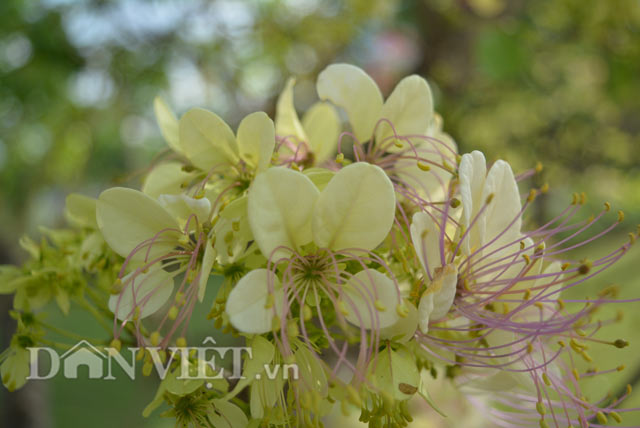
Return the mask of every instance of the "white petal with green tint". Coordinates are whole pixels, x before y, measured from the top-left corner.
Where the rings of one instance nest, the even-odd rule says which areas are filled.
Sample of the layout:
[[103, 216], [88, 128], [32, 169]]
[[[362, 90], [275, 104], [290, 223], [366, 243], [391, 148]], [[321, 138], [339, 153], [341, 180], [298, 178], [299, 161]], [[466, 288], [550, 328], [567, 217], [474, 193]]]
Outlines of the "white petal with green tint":
[[84, 196], [84, 195], [73, 193], [66, 196], [65, 207], [65, 214], [69, 220], [78, 225], [84, 227], [97, 228], [96, 215], [96, 199]]
[[210, 240], [208, 240], [204, 243], [205, 247], [200, 271], [200, 275], [198, 285], [198, 299], [201, 303], [205, 297], [206, 288], [210, 275], [216, 257], [216, 253], [215, 249]]
[[179, 143], [179, 131], [178, 120], [165, 101], [160, 97], [156, 97], [154, 100], [154, 110], [157, 122], [164, 138], [173, 151], [179, 154], [182, 154], [182, 148]]
[[245, 117], [241, 122], [238, 128], [237, 135], [237, 141], [240, 157], [249, 165], [261, 172], [267, 168], [271, 160], [275, 145], [275, 130], [273, 121], [263, 112], [255, 112]]
[[372, 361], [370, 365], [371, 372], [369, 376], [373, 387], [390, 395], [396, 400], [402, 401], [411, 398], [418, 390], [421, 378], [413, 356], [406, 348], [400, 347], [397, 351], [393, 351], [389, 346], [380, 351], [376, 360]]
[[122, 280], [124, 287], [120, 294], [111, 296], [108, 303], [109, 309], [121, 320], [132, 319], [135, 313], [135, 308], [140, 306], [140, 318], [144, 318], [158, 311], [170, 298], [174, 288], [174, 283], [172, 275], [161, 268], [157, 268], [147, 273], [139, 273], [133, 280], [134, 272], [126, 275]]
[[399, 343], [405, 343], [412, 339], [416, 332], [418, 325], [418, 311], [414, 304], [405, 300], [403, 303], [407, 311], [407, 315], [398, 319], [395, 323], [388, 327], [381, 329], [380, 334], [381, 339], [385, 339], [392, 340]]
[[[261, 334], [271, 331], [274, 312], [278, 313], [282, 303], [282, 291], [279, 280], [273, 273], [266, 269], [257, 269], [251, 271], [241, 278], [231, 291], [226, 302], [226, 312], [232, 325], [240, 332], [250, 334]], [[274, 291], [269, 292], [269, 282]], [[269, 295], [273, 296], [269, 302]]]
[[195, 173], [184, 172], [182, 163], [176, 162], [168, 162], [157, 165], [153, 168], [145, 178], [142, 190], [146, 194], [155, 198], [162, 194], [178, 194], [182, 192], [186, 186], [194, 179]]
[[324, 69], [319, 75], [317, 83], [317, 90], [319, 97], [323, 100], [328, 100], [345, 110], [355, 136], [361, 142], [368, 141], [372, 136], [374, 128], [379, 118], [383, 103], [383, 97], [377, 85], [369, 75], [359, 68], [348, 64], [333, 64]]
[[276, 107], [276, 115], [275, 122], [276, 134], [281, 137], [296, 137], [290, 140], [293, 143], [297, 143], [300, 141], [307, 141], [307, 136], [296, 112], [294, 104], [294, 94], [293, 90], [295, 83], [295, 79], [289, 79], [286, 84], [285, 88], [279, 96]]
[[314, 212], [313, 223], [313, 236], [317, 246], [338, 250], [349, 248], [357, 248], [365, 250], [372, 250], [384, 240], [392, 226], [395, 213], [395, 194], [392, 183], [382, 169], [377, 166], [362, 162], [343, 167], [330, 181], [318, 198]]
[[484, 218], [479, 219], [474, 222], [474, 219], [487, 200], [482, 200], [483, 191], [486, 174], [486, 161], [484, 155], [478, 151], [473, 151], [472, 153], [462, 155], [459, 170], [459, 188], [461, 203], [463, 208], [462, 219], [462, 224], [467, 230], [473, 221], [473, 226], [472, 230], [468, 232], [462, 244], [462, 248], [465, 254], [469, 254], [472, 248], [480, 245], [484, 235], [485, 223]]
[[[103, 191], [97, 202], [96, 211], [97, 222], [100, 230], [105, 240], [113, 250], [122, 256], [127, 257], [131, 251], [143, 242], [158, 236], [151, 248], [149, 255], [150, 260], [158, 256], [172, 251], [181, 235], [177, 221], [154, 199], [143, 193], [132, 189], [117, 187]], [[148, 246], [136, 253], [135, 259], [139, 260], [145, 258]]]
[[175, 218], [178, 219], [183, 228], [188, 220], [190, 223], [190, 229], [195, 228], [196, 224], [196, 218], [200, 225], [209, 220], [209, 215], [211, 211], [211, 202], [206, 198], [193, 198], [183, 194], [178, 195], [161, 195], [157, 198], [159, 203]]
[[[414, 75], [405, 78], [400, 81], [386, 101], [381, 109], [380, 118], [388, 119], [393, 126], [393, 130], [387, 122], [380, 125], [376, 134], [377, 141], [381, 142], [386, 138], [394, 135], [394, 129], [396, 134], [400, 136], [419, 134], [425, 135], [433, 119], [433, 102], [431, 92], [428, 83], [421, 77]], [[404, 148], [408, 147], [407, 142], [402, 142]], [[390, 147], [395, 152], [393, 143]], [[412, 141], [415, 145], [419, 140]]]
[[347, 312], [346, 319], [353, 324], [368, 329], [374, 328], [379, 329], [391, 326], [398, 321], [397, 307], [400, 302], [400, 297], [394, 282], [385, 275], [372, 269], [366, 269], [354, 275], [349, 281], [345, 287], [346, 296], [344, 301]]
[[418, 318], [420, 330], [425, 334], [428, 333], [430, 321], [435, 321], [444, 317], [449, 311], [455, 298], [457, 287], [457, 268], [453, 265], [448, 265], [443, 268], [437, 269], [433, 280], [427, 287], [420, 300], [418, 308]]
[[[269, 258], [274, 250], [280, 246], [295, 249], [311, 241], [311, 218], [316, 200], [319, 192], [310, 179], [300, 172], [284, 168], [271, 168], [257, 176], [249, 191], [248, 202], [248, 213], [250, 226], [257, 243], [264, 256]], [[275, 257], [291, 255], [287, 251], [280, 249], [276, 252]]]
[[307, 136], [308, 136], [308, 142], [315, 158], [315, 164], [318, 165], [330, 159], [336, 153], [338, 139], [341, 129], [341, 125], [339, 117], [334, 107], [325, 102], [317, 102], [303, 116], [302, 123]]
[[235, 164], [238, 159], [238, 151], [234, 134], [227, 124], [217, 115], [209, 111], [198, 108], [193, 108], [183, 115], [179, 122], [179, 137], [181, 146], [185, 155], [193, 164], [204, 171], [208, 171], [215, 167], [223, 167], [229, 164]]
[[434, 221], [430, 214], [425, 212], [418, 212], [414, 214], [410, 228], [410, 232], [413, 246], [420, 263], [425, 273], [428, 273], [428, 276], [432, 276], [436, 268], [442, 266], [439, 239], [440, 230], [438, 226]]

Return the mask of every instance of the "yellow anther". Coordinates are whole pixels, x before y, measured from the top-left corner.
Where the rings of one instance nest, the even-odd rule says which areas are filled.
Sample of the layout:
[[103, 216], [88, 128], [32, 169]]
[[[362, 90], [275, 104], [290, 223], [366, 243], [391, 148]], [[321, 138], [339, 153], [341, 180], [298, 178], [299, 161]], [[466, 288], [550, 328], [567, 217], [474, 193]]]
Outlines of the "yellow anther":
[[524, 250], [524, 249], [526, 246], [525, 242], [523, 241], [521, 241], [519, 242], [520, 250]]
[[492, 193], [488, 195], [485, 202], [487, 205], [490, 204], [494, 197], [494, 193]]
[[312, 317], [312, 311], [311, 307], [306, 304], [304, 304], [303, 307], [303, 317], [304, 321], [309, 321]]
[[565, 308], [565, 304], [563, 299], [557, 299], [557, 303], [559, 307], [560, 310], [563, 310]]
[[586, 203], [587, 197], [585, 192], [581, 192], [580, 195], [580, 205], [584, 205]]
[[179, 313], [179, 310], [177, 306], [173, 305], [169, 310], [168, 313], [168, 318], [171, 320], [175, 320], [177, 317]]
[[534, 303], [534, 305], [535, 306], [542, 311], [543, 309], [544, 311], [544, 304], [543, 306], [542, 302], [538, 302]]
[[531, 297], [531, 292], [528, 288], [525, 292], [523, 299], [525, 300], [529, 300]]
[[540, 193], [545, 194], [547, 193], [549, 189], [549, 185], [548, 183], [544, 183], [540, 189]]
[[123, 286], [122, 282], [120, 278], [117, 278], [111, 288], [110, 293], [114, 295], [120, 294], [123, 288]]
[[561, 265], [561, 269], [562, 271], [566, 271], [570, 266], [570, 263], [566, 262]]
[[177, 292], [174, 298], [176, 304], [181, 305], [183, 305], [185, 302], [186, 301], [184, 293], [179, 291], [180, 292]]
[[136, 306], [134, 310], [133, 318], [132, 316], [133, 321], [137, 321], [140, 318], [141, 314], [141, 308], [140, 306]]
[[578, 327], [577, 326], [574, 330], [579, 336], [584, 337], [588, 334]]
[[426, 171], [430, 171], [431, 167], [427, 164], [421, 162], [417, 162], [417, 165], [419, 169], [426, 172]]
[[622, 371], [627, 367], [624, 365], [618, 365], [620, 366], [616, 367], [616, 370], [618, 371]]
[[541, 416], [544, 416], [546, 413], [546, 408], [544, 404], [540, 401], [539, 400], [536, 404], [536, 409]]
[[573, 193], [572, 196], [572, 203], [570, 204], [574, 205], [578, 204], [579, 197], [578, 193]]
[[150, 342], [153, 347], [158, 346], [158, 345], [160, 342], [161, 337], [159, 331], [155, 331], [151, 333], [150, 338]]
[[558, 340], [558, 345], [563, 348], [566, 347], [566, 343], [564, 341], [560, 340], [559, 342]]
[[538, 173], [542, 171], [543, 169], [543, 165], [542, 163], [538, 161], [536, 164], [535, 169], [536, 173]]
[[581, 344], [574, 339], [571, 339], [569, 343], [570, 343], [571, 348], [578, 353], [583, 351], [585, 348], [585, 346]]
[[573, 368], [575, 369], [572, 369], [572, 373], [575, 379], [578, 380], [580, 379], [580, 376], [577, 370], [577, 369]]
[[505, 316], [506, 315], [509, 313], [509, 308], [508, 304], [503, 302], [502, 307], [502, 312]]
[[605, 211], [609, 212], [611, 208], [611, 204], [608, 202], [606, 202], [604, 203]]
[[113, 348], [114, 348], [119, 352], [121, 349], [122, 344], [120, 340], [117, 339], [113, 339], [110, 343], [110, 347]]
[[382, 301], [378, 300], [375, 300], [374, 305], [378, 311], [384, 312], [386, 309], [386, 308], [382, 302]]
[[631, 233], [628, 233], [630, 244], [634, 245], [633, 244], [635, 243], [637, 236], [633, 233], [629, 232]]
[[551, 386], [551, 382], [547, 374], [543, 372], [542, 374], [542, 378], [546, 386]]
[[583, 260], [581, 265], [579, 266], [578, 271], [579, 274], [584, 275], [588, 274], [591, 269], [592, 265], [592, 263], [591, 262], [587, 260]]
[[585, 361], [590, 363], [594, 361], [593, 360], [590, 356], [589, 354], [584, 351], [580, 353], [580, 354]]
[[176, 339], [176, 343], [177, 347], [181, 347], [182, 348], [187, 347], [187, 341], [185, 337], [180, 337]]
[[626, 347], [629, 345], [628, 341], [622, 339], [618, 339], [613, 342], [613, 345], [617, 348], [621, 349]]
[[627, 395], [630, 395], [632, 392], [632, 387], [629, 383], [628, 385], [627, 383], [626, 390]]
[[623, 222], [624, 220], [624, 213], [621, 209], [619, 212], [618, 210], [618, 222]]
[[620, 423], [622, 422], [622, 418], [619, 413], [613, 411], [608, 414], [618, 423]]
[[525, 264], [528, 265], [530, 264], [531, 260], [529, 256], [530, 255], [525, 254], [522, 254], [523, 259], [525, 260]]
[[608, 420], [606, 416], [603, 412], [600, 411], [596, 413], [596, 417], [599, 423], [605, 425], [603, 424], [607, 424]]
[[533, 352], [534, 349], [532, 344], [530, 343], [528, 343], [527, 346], [527, 351], [529, 354]]
[[341, 164], [344, 160], [344, 154], [342, 153], [338, 153], [336, 157], [336, 163]]
[[452, 198], [450, 201], [450, 206], [455, 209], [456, 208], [460, 206], [461, 202], [460, 200], [456, 198]]
[[542, 418], [539, 422], [540, 428], [549, 428], [549, 426], [547, 422], [543, 419]]
[[537, 193], [535, 189], [531, 189], [527, 198], [528, 203], [529, 202], [533, 202], [535, 199], [537, 195]]
[[396, 306], [396, 311], [399, 317], [405, 318], [407, 317], [409, 313], [409, 309], [408, 308], [404, 303], [401, 303]]

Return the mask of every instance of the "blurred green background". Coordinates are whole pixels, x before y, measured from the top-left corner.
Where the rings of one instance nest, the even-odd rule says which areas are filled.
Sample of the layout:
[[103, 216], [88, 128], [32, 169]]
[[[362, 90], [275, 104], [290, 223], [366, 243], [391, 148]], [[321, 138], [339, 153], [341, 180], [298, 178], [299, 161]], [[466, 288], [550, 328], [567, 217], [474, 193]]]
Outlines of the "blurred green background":
[[[0, 8], [0, 263], [19, 262], [26, 256], [16, 244], [22, 233], [37, 234], [37, 225], [60, 226], [65, 194], [78, 191], [93, 196], [113, 184], [137, 185], [150, 160], [165, 147], [152, 115], [152, 99], [162, 93], [179, 114], [194, 105], [212, 109], [234, 126], [245, 113], [259, 109], [273, 113], [275, 98], [289, 75], [297, 75], [296, 104], [302, 111], [315, 100], [314, 78], [321, 69], [332, 62], [347, 61], [365, 68], [387, 94], [401, 77], [415, 72], [429, 79], [446, 129], [458, 142], [461, 153], [474, 149], [484, 150], [490, 160], [505, 158], [521, 171], [542, 162], [546, 168], [536, 184], [551, 183], [550, 196], [540, 201], [535, 217], [543, 220], [565, 206], [572, 191], [587, 191], [593, 212], [606, 200], [626, 213], [625, 233], [609, 235], [602, 248], [618, 242], [640, 222], [640, 6], [639, 0], [395, 0], [258, 0], [254, 1], [30, 0], [2, 0]], [[157, 418], [142, 420], [140, 410], [153, 397], [154, 382], [129, 383], [83, 382], [56, 381], [32, 385], [15, 395], [0, 389], [0, 427], [56, 427], [87, 426], [169, 426]], [[592, 285], [621, 284], [624, 296], [632, 296], [639, 286], [636, 250], [622, 260], [620, 267]], [[633, 345], [613, 357], [637, 364], [640, 353], [637, 303], [624, 306], [627, 317], [617, 333], [630, 339]], [[612, 381], [611, 389], [635, 379], [633, 366]], [[12, 326], [3, 318], [3, 349]], [[640, 418], [626, 418], [625, 424], [640, 424]], [[3, 314], [10, 303], [5, 298], [0, 305]], [[83, 323], [79, 318], [63, 322]]]

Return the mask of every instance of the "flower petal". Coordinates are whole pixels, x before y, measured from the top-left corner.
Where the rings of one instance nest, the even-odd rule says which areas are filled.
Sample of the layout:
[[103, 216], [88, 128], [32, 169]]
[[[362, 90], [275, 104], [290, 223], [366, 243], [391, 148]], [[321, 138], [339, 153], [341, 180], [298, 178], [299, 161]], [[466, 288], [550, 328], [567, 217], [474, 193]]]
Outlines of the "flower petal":
[[414, 249], [423, 269], [427, 276], [432, 277], [435, 269], [442, 266], [439, 238], [440, 231], [439, 227], [428, 213], [424, 212], [418, 212], [414, 214], [410, 228], [411, 237]]
[[[269, 169], [256, 177], [249, 191], [248, 200], [248, 214], [250, 226], [257, 243], [264, 256], [268, 258], [272, 256], [272, 252], [280, 246], [295, 249], [311, 241], [311, 219], [317, 197], [319, 192], [310, 179], [303, 174], [293, 170], [279, 167]], [[278, 249], [273, 255], [276, 259], [288, 253], [282, 249]]]
[[433, 291], [434, 296], [433, 301], [434, 307], [429, 317], [433, 320], [437, 320], [444, 317], [449, 311], [453, 303], [457, 289], [457, 282], [458, 276], [457, 267], [452, 264], [444, 266], [441, 271], [437, 272], [433, 282], [429, 285], [429, 289]]
[[144, 318], [156, 312], [169, 300], [174, 288], [174, 283], [173, 278], [170, 273], [161, 268], [145, 273], [140, 273], [134, 277], [135, 271], [127, 275], [122, 279], [124, 287], [120, 294], [111, 296], [108, 303], [109, 309], [121, 320], [132, 319], [135, 311], [135, 307], [140, 307], [140, 314], [139, 318]]
[[179, 139], [185, 155], [195, 166], [205, 171], [228, 164], [235, 164], [238, 159], [235, 136], [227, 124], [217, 115], [209, 111], [198, 108], [193, 108], [183, 115], [179, 122]]
[[325, 189], [321, 192], [316, 203], [313, 219], [313, 236], [317, 246], [338, 250], [348, 248], [359, 248], [367, 251], [373, 249], [383, 241], [391, 229], [395, 213], [395, 193], [392, 183], [382, 169], [377, 166], [362, 162], [358, 162], [342, 168], [329, 182]]
[[240, 157], [246, 162], [260, 172], [267, 168], [271, 160], [275, 145], [275, 130], [273, 121], [263, 112], [255, 112], [245, 117], [240, 123], [237, 133], [237, 141], [240, 153]]
[[205, 197], [196, 199], [183, 194], [177, 195], [162, 195], [158, 196], [157, 200], [170, 214], [180, 222], [181, 227], [185, 226], [187, 221], [190, 221], [190, 229], [196, 228], [196, 222], [191, 218], [194, 214], [201, 225], [208, 220], [211, 209], [211, 202]]
[[96, 217], [96, 199], [84, 196], [84, 195], [73, 193], [67, 196], [65, 203], [65, 213], [68, 219], [74, 223], [83, 227], [97, 228]]
[[[150, 260], [159, 255], [165, 254], [174, 249], [178, 240], [182, 235], [179, 230], [177, 222], [157, 201], [141, 192], [132, 189], [117, 187], [103, 191], [97, 202], [96, 213], [98, 226], [105, 240], [114, 251], [124, 257], [128, 257], [132, 250], [140, 244], [157, 236], [157, 240], [153, 244], [149, 253]], [[147, 251], [147, 246], [136, 253], [134, 258], [138, 260], [145, 258]]]
[[178, 120], [167, 104], [164, 99], [158, 96], [154, 100], [154, 111], [158, 125], [165, 140], [173, 151], [179, 154], [183, 154], [182, 148], [179, 143], [179, 129]]
[[418, 314], [419, 326], [420, 330], [423, 334], [427, 334], [429, 327], [429, 323], [434, 306], [434, 294], [429, 292], [425, 291], [422, 296], [419, 302], [418, 309]]
[[381, 339], [388, 339], [398, 343], [405, 343], [412, 339], [415, 334], [418, 324], [418, 311], [414, 304], [408, 301], [404, 302], [408, 310], [408, 315], [401, 317], [395, 323], [388, 327], [381, 329], [380, 334]]
[[[281, 137], [294, 137], [301, 141], [307, 141], [307, 136], [295, 110], [294, 101], [294, 95], [293, 88], [295, 84], [295, 79], [290, 78], [287, 82], [285, 87], [278, 99], [276, 107], [276, 115], [275, 124], [276, 134]], [[294, 138], [293, 143], [297, 143]]]
[[334, 107], [325, 102], [317, 102], [304, 114], [302, 122], [303, 126], [308, 138], [309, 145], [315, 157], [315, 164], [318, 165], [330, 159], [337, 150], [337, 144], [339, 135], [341, 130], [339, 117]]
[[205, 248], [202, 261], [202, 265], [200, 270], [200, 274], [198, 286], [198, 299], [201, 303], [204, 298], [208, 281], [210, 276], [211, 270], [215, 261], [216, 255], [215, 249], [210, 240], [207, 240], [205, 244]]
[[[348, 282], [345, 288], [345, 294], [349, 297], [345, 300], [347, 313], [345, 318], [353, 324], [368, 329], [374, 328], [379, 329], [391, 326], [397, 322], [399, 318], [397, 307], [400, 302], [399, 293], [393, 281], [385, 275], [372, 269], [366, 269], [355, 274]], [[384, 310], [376, 309], [376, 303], [384, 305]]]
[[178, 162], [168, 162], [157, 165], [153, 168], [145, 178], [142, 190], [145, 194], [155, 198], [162, 194], [180, 194], [184, 189], [184, 185], [190, 183], [194, 177], [194, 173], [185, 172], [182, 168], [184, 166]]
[[[381, 109], [380, 117], [389, 120], [393, 126], [393, 128], [387, 123], [380, 124], [376, 133], [377, 142], [381, 142], [386, 138], [394, 135], [394, 129], [396, 134], [401, 136], [417, 134], [422, 135], [426, 134], [429, 127], [433, 120], [434, 111], [431, 91], [426, 80], [420, 76], [412, 75], [401, 80], [388, 98]], [[395, 148], [393, 144], [389, 147]]]
[[369, 75], [359, 68], [348, 64], [333, 64], [324, 69], [320, 74], [317, 83], [317, 91], [320, 99], [329, 101], [345, 110], [348, 116], [355, 137], [361, 142], [370, 140], [377, 122], [383, 105], [383, 97], [377, 85]]
[[[268, 295], [273, 294], [276, 313], [280, 313], [280, 309], [282, 302], [282, 292], [279, 280], [272, 272], [266, 269], [257, 269], [251, 271], [241, 278], [229, 294], [226, 304], [226, 312], [232, 325], [241, 332], [249, 334], [262, 334], [271, 331], [274, 314], [274, 309], [268, 306]], [[269, 281], [274, 291], [270, 292]]]
[[[463, 210], [461, 222], [466, 231], [486, 201], [481, 199], [486, 175], [486, 161], [484, 155], [478, 151], [474, 151], [470, 154], [463, 154], [459, 168], [459, 191]], [[482, 245], [481, 240], [484, 235], [485, 223], [484, 218], [479, 218], [473, 225], [473, 230], [468, 232], [467, 236], [462, 243], [462, 248], [465, 254], [469, 254], [472, 248]]]

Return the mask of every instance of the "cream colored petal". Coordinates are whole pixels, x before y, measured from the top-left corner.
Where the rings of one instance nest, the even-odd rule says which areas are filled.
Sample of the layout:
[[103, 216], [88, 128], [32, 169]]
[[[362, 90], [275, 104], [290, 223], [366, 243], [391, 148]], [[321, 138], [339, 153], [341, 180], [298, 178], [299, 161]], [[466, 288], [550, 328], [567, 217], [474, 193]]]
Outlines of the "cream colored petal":
[[198, 108], [193, 108], [183, 115], [179, 122], [179, 140], [185, 156], [196, 166], [204, 171], [208, 171], [213, 168], [237, 163], [238, 157], [238, 150], [234, 134], [226, 123], [217, 115], [209, 111]]
[[294, 93], [293, 89], [295, 84], [295, 79], [290, 78], [287, 82], [285, 87], [278, 99], [276, 107], [276, 113], [275, 124], [276, 134], [281, 137], [296, 137], [291, 141], [297, 144], [296, 138], [300, 141], [307, 141], [307, 136], [295, 110], [294, 101]]
[[160, 128], [162, 134], [165, 140], [173, 151], [179, 154], [182, 154], [182, 148], [179, 143], [179, 131], [178, 120], [167, 104], [164, 99], [158, 96], [154, 100], [154, 110], [157, 122]]
[[[379, 329], [391, 326], [397, 322], [399, 318], [397, 307], [400, 302], [399, 293], [394, 282], [385, 275], [372, 269], [366, 269], [354, 275], [345, 286], [345, 307], [347, 311], [346, 319], [353, 324], [368, 329], [374, 328]], [[376, 308], [376, 303], [383, 305], [384, 309]]]
[[[274, 314], [273, 304], [276, 308], [276, 313], [280, 313], [283, 296], [279, 280], [273, 273], [266, 269], [256, 269], [246, 274], [234, 287], [228, 297], [225, 309], [231, 323], [239, 332], [250, 334], [262, 334], [271, 331]], [[269, 282], [274, 291], [272, 305], [268, 304], [268, 297], [270, 293]]]
[[190, 223], [190, 229], [195, 228], [196, 224], [195, 219], [191, 217], [195, 215], [200, 225], [209, 220], [209, 215], [211, 211], [211, 202], [206, 198], [194, 198], [182, 194], [178, 195], [161, 195], [157, 198], [159, 203], [175, 218], [177, 218], [183, 228], [188, 220]]
[[370, 140], [380, 115], [383, 104], [383, 97], [377, 85], [369, 75], [359, 68], [348, 64], [333, 64], [324, 69], [319, 75], [317, 83], [317, 91], [320, 99], [329, 101], [345, 110], [348, 116], [355, 137], [361, 142]]
[[[105, 240], [113, 250], [122, 256], [127, 257], [133, 249], [144, 241], [157, 237], [151, 248], [149, 255], [150, 260], [159, 255], [166, 254], [174, 249], [178, 240], [182, 236], [178, 229], [178, 223], [156, 200], [141, 192], [132, 189], [116, 187], [103, 191], [97, 202], [96, 215], [99, 228]], [[145, 258], [147, 251], [147, 247], [137, 252], [135, 258], [139, 260]]]
[[134, 273], [130, 273], [122, 279], [124, 287], [120, 294], [111, 296], [108, 303], [109, 308], [120, 320], [131, 319], [133, 318], [136, 307], [140, 307], [140, 318], [144, 318], [156, 312], [169, 300], [174, 288], [174, 283], [173, 278], [170, 273], [161, 268], [157, 268], [147, 273], [140, 273], [134, 277]]
[[208, 240], [204, 243], [205, 247], [200, 272], [198, 287], [198, 298], [201, 303], [204, 298], [206, 290], [207, 285], [216, 256], [216, 251], [210, 240]]
[[437, 273], [433, 282], [429, 285], [429, 289], [434, 289], [433, 305], [433, 309], [430, 315], [430, 320], [437, 320], [444, 317], [449, 312], [454, 300], [457, 288], [457, 268], [455, 265], [449, 264], [442, 269], [442, 271]]
[[424, 271], [429, 277], [433, 276], [436, 269], [442, 266], [439, 238], [440, 232], [440, 228], [434, 221], [430, 214], [423, 212], [418, 212], [414, 214], [410, 228], [411, 239], [418, 258]]
[[414, 304], [406, 300], [404, 304], [408, 310], [408, 314], [404, 317], [400, 317], [397, 322], [388, 327], [381, 329], [380, 334], [381, 339], [385, 339], [392, 340], [398, 343], [406, 343], [414, 337], [418, 326], [418, 311]]
[[322, 168], [307, 168], [301, 172], [308, 177], [320, 191], [324, 190], [324, 189], [335, 174], [335, 171], [330, 170]]
[[[277, 167], [269, 169], [256, 177], [249, 191], [248, 202], [248, 214], [250, 226], [257, 243], [264, 256], [269, 258], [277, 247], [283, 246], [294, 250], [311, 241], [311, 219], [317, 197], [319, 192], [310, 179], [301, 173], [290, 169]], [[290, 255], [286, 250], [280, 249], [273, 255], [276, 259], [280, 257]]]
[[255, 112], [245, 117], [241, 122], [238, 128], [237, 135], [237, 140], [240, 156], [247, 164], [255, 168], [260, 172], [266, 169], [270, 163], [273, 153], [275, 145], [275, 130], [273, 121], [263, 112]]
[[[380, 117], [389, 120], [393, 126], [393, 130], [388, 123], [381, 124], [378, 128], [376, 135], [377, 141], [382, 142], [386, 137], [391, 137], [395, 134], [400, 136], [411, 135], [425, 135], [434, 117], [433, 102], [430, 88], [426, 80], [419, 76], [415, 75], [404, 78], [397, 85], [382, 107]], [[391, 151], [396, 151], [395, 145], [390, 145]], [[406, 141], [403, 145], [407, 147]]]
[[[468, 229], [474, 218], [485, 203], [482, 197], [486, 175], [486, 161], [484, 156], [480, 151], [475, 151], [470, 154], [463, 154], [459, 168], [459, 188], [461, 204], [463, 208], [461, 222], [465, 229]], [[481, 245], [481, 241], [484, 236], [485, 222], [485, 213], [484, 215], [473, 223], [473, 230], [468, 233], [462, 244], [462, 248], [465, 254], [469, 254], [472, 248]]]
[[429, 330], [429, 323], [434, 307], [434, 294], [429, 292], [425, 291], [422, 296], [419, 302], [418, 311], [418, 318], [420, 331], [424, 334], [427, 334]]
[[341, 131], [341, 126], [340, 119], [334, 107], [325, 102], [318, 102], [311, 107], [303, 117], [302, 123], [305, 131], [308, 137], [308, 142], [315, 157], [315, 164], [319, 165], [328, 160], [336, 153], [338, 138]]
[[486, 225], [483, 243], [485, 245], [493, 241], [490, 248], [498, 248], [518, 240], [520, 236], [521, 224], [521, 210], [522, 206], [518, 186], [510, 166], [505, 161], [497, 160], [487, 174], [483, 191], [483, 200], [493, 195], [491, 202], [487, 208], [484, 216], [486, 220]]
[[358, 162], [342, 168], [330, 181], [317, 200], [313, 217], [313, 237], [318, 246], [337, 250], [349, 248], [359, 248], [365, 250], [372, 250], [382, 242], [390, 231], [394, 220], [395, 210], [395, 193], [392, 183], [382, 169], [377, 166], [362, 162]]
[[80, 226], [84, 227], [97, 228], [96, 215], [96, 199], [84, 196], [84, 195], [73, 193], [67, 196], [65, 204], [65, 214], [70, 221]]
[[148, 195], [155, 198], [162, 194], [178, 194], [183, 192], [185, 187], [193, 180], [196, 174], [183, 171], [183, 164], [176, 162], [168, 162], [157, 165], [153, 168], [146, 177], [143, 184], [142, 191]]

